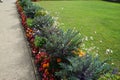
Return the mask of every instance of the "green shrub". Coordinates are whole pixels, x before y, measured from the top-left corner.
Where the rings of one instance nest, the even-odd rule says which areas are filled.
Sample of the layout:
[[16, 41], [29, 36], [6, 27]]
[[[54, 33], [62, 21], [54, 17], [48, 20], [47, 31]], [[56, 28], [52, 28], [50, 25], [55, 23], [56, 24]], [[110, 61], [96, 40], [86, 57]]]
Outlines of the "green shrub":
[[42, 46], [46, 43], [46, 39], [44, 37], [36, 36], [35, 35], [35, 39], [34, 43], [36, 47], [41, 47], [39, 48], [44, 47]]
[[35, 5], [30, 1], [32, 0], [21, 0], [19, 1], [21, 6], [22, 6], [25, 13], [28, 18], [34, 18], [34, 16], [36, 12], [39, 8], [39, 6]]
[[32, 4], [31, 0], [19, 0], [20, 5], [24, 8], [25, 7], [29, 5], [33, 5]]
[[33, 27], [40, 30], [45, 27], [48, 27], [53, 25], [54, 21], [54, 20], [51, 16], [47, 15], [43, 16], [38, 16], [34, 18], [33, 23]]
[[26, 5], [28, 6], [24, 7], [24, 11], [27, 17], [30, 18], [34, 18], [36, 11], [40, 9], [40, 7], [36, 5], [32, 4], [30, 5]]
[[42, 36], [46, 37], [47, 38], [53, 34], [59, 35], [61, 33], [61, 29], [57, 28], [59, 27], [54, 26], [51, 26], [47, 27], [41, 28]]
[[71, 64], [61, 63], [60, 64], [62, 69], [58, 72], [56, 72], [56, 75], [62, 79], [63, 80], [96, 80], [102, 75], [106, 73], [110, 70], [110, 66], [106, 63], [107, 61], [108, 60], [101, 62], [98, 57], [92, 58], [92, 56], [90, 55], [85, 55], [87, 56], [79, 57], [80, 56], [72, 57], [68, 58], [68, 60], [70, 63]]
[[29, 18], [27, 18], [27, 22], [26, 20], [28, 26], [31, 27], [32, 27], [33, 23], [33, 19]]
[[72, 30], [68, 30], [65, 32], [64, 33], [61, 29], [59, 32], [58, 30], [58, 33], [51, 34], [47, 34], [47, 41], [45, 45], [45, 48], [47, 52], [48, 53], [53, 56], [55, 56], [64, 57], [70, 55], [71, 57], [73, 53], [71, 53], [72, 51], [80, 47], [81, 41], [82, 43], [81, 36], [80, 37], [79, 32]]

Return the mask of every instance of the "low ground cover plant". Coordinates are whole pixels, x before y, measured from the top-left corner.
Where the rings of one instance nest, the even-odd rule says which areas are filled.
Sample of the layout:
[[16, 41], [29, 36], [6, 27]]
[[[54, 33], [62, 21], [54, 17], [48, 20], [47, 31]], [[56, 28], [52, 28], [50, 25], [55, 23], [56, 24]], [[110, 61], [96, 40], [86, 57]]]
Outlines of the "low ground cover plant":
[[[32, 7], [28, 9], [29, 4], [33, 5], [33, 3], [29, 0], [28, 1], [27, 3], [27, 0], [20, 0], [16, 2], [18, 9], [19, 14], [22, 14], [21, 20], [25, 30], [26, 35], [31, 47], [32, 54], [35, 60], [35, 64], [39, 73], [41, 80], [84, 80], [96, 80], [108, 72], [109, 72], [110, 68], [109, 63], [108, 65], [107, 60], [103, 61], [99, 60], [98, 56], [95, 57], [90, 54], [85, 52], [81, 49], [81, 45], [83, 42], [82, 37], [78, 31], [74, 30], [70, 30], [64, 31], [58, 28], [56, 22], [56, 21], [46, 10], [41, 7], [34, 7], [37, 5], [31, 6], [29, 7]], [[20, 10], [19, 8], [20, 6]], [[22, 11], [21, 9], [22, 7]]]
[[26, 22], [29, 27], [32, 27], [33, 25], [33, 19], [29, 18], [27, 18]]

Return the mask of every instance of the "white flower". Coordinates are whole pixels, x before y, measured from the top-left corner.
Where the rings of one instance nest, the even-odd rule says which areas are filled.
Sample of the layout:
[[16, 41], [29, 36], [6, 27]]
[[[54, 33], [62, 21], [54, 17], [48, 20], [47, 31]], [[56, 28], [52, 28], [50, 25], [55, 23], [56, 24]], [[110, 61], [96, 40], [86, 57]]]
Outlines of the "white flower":
[[96, 34], [96, 31], [93, 32]]
[[61, 45], [64, 47], [64, 44]]
[[85, 40], [88, 41], [88, 37], [86, 35]]
[[113, 53], [113, 50], [109, 49], [106, 49], [106, 54]]
[[47, 10], [44, 12], [47, 14], [49, 14]]
[[114, 53], [113, 52], [111, 49], [106, 49], [106, 54], [110, 53]]
[[81, 35], [81, 33], [77, 34], [80, 35]]
[[97, 54], [96, 52], [95, 56], [99, 56], [98, 52]]
[[90, 39], [93, 40], [93, 38], [94, 37], [90, 36]]
[[110, 63], [113, 65], [114, 65], [114, 63]]
[[100, 40], [100, 43], [102, 43], [102, 40]]
[[65, 8], [60, 8], [63, 10]]
[[110, 49], [106, 49], [106, 54], [109, 54], [110, 53]]
[[113, 50], [111, 50], [111, 53], [113, 53]]
[[104, 63], [105, 66], [107, 63]]

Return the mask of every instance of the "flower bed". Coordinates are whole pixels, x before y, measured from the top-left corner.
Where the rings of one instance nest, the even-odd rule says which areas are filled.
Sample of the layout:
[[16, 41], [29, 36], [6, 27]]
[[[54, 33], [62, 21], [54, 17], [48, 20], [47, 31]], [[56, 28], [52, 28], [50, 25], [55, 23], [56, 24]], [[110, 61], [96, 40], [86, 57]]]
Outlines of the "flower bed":
[[25, 32], [25, 34], [30, 45], [31, 50], [35, 65], [36, 65], [40, 78], [40, 80], [62, 80], [60, 79], [67, 80], [95, 80], [99, 78], [102, 75], [108, 72], [110, 69], [109, 65], [106, 62], [108, 61], [106, 60], [102, 62], [101, 62], [98, 57], [94, 57], [89, 54], [82, 51], [81, 49], [82, 39], [79, 32], [75, 30], [67, 30], [65, 33], [63, 30], [59, 29], [56, 19], [49, 14], [45, 9], [34, 4], [29, 0], [18, 0], [16, 3], [17, 8], [20, 15], [21, 20], [21, 24], [23, 25]]

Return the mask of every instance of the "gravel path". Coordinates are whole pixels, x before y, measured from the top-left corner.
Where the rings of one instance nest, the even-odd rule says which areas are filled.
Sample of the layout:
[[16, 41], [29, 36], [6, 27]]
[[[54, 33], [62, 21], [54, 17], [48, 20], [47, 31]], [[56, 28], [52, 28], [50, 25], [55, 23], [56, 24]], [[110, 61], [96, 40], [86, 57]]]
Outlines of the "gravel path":
[[4, 0], [4, 2], [2, 3], [0, 3], [0, 80], [35, 80], [34, 71], [32, 66], [30, 57], [27, 46], [26, 45], [20, 23], [17, 11], [16, 10], [15, 1], [17, 0]]

